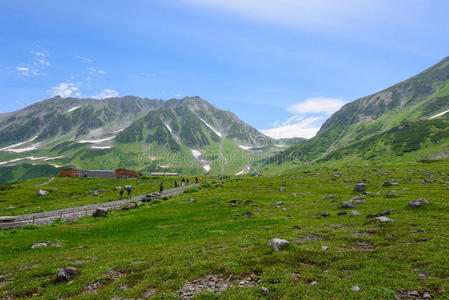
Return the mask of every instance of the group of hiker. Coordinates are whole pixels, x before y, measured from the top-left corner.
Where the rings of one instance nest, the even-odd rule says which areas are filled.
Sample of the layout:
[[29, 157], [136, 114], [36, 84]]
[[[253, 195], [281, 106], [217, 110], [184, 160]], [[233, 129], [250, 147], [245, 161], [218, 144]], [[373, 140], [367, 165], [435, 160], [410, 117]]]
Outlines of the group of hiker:
[[[131, 199], [132, 189], [132, 187], [130, 186], [125, 186], [125, 188], [127, 192], [127, 198], [128, 200]], [[120, 199], [123, 199], [124, 191], [124, 189], [122, 188], [120, 188]]]
[[[181, 180], [181, 184], [180, 186], [180, 182], [177, 180], [174, 181], [174, 187], [176, 188], [181, 186], [185, 187], [183, 186], [189, 185], [189, 178], [182, 178]], [[203, 183], [202, 182], [202, 177], [195, 177], [195, 184]]]

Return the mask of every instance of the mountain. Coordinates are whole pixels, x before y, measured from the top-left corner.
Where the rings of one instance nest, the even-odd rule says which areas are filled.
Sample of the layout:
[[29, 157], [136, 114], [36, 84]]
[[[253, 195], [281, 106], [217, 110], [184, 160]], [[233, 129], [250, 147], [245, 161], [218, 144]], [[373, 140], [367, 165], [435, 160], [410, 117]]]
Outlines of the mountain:
[[[198, 97], [187, 97], [181, 100], [173, 99], [166, 101], [127, 96], [99, 100], [55, 97], [29, 106], [18, 111], [0, 115], [0, 167], [8, 167], [12, 170], [31, 170], [22, 164], [44, 165], [56, 168], [71, 166], [81, 168], [100, 169], [130, 168], [147, 173], [153, 171], [175, 171], [187, 174], [225, 174], [245, 173], [250, 163], [264, 155], [281, 151], [280, 143], [266, 136], [243, 122], [232, 112], [220, 110], [208, 102]], [[43, 171], [48, 172], [48, 168], [36, 168]]]
[[[432, 128], [433, 120], [449, 112], [449, 56], [432, 67], [409, 79], [379, 92], [347, 104], [334, 114], [324, 123], [315, 137], [292, 147], [258, 164], [259, 169], [272, 168], [278, 170], [280, 165], [300, 165], [314, 163], [320, 161], [329, 161], [331, 157], [336, 157], [335, 151], [340, 154], [351, 150], [353, 160], [377, 160], [382, 159], [393, 162], [398, 156], [402, 160], [405, 153], [417, 151], [424, 148], [424, 144], [435, 131], [421, 130], [421, 128]], [[408, 157], [418, 160], [427, 155], [436, 155], [440, 152], [445, 152], [446, 138], [445, 134], [439, 134], [436, 142], [438, 147], [431, 147], [434, 153], [417, 153]], [[405, 128], [406, 132], [410, 127], [416, 129], [412, 132], [408, 131], [410, 135], [402, 138], [403, 144], [398, 148], [398, 140], [393, 138]], [[384, 147], [396, 149], [393, 151], [375, 151], [382, 138]], [[406, 146], [412, 140], [419, 140], [420, 148]], [[372, 153], [368, 158], [361, 153]], [[360, 149], [361, 145], [365, 145], [366, 149]]]

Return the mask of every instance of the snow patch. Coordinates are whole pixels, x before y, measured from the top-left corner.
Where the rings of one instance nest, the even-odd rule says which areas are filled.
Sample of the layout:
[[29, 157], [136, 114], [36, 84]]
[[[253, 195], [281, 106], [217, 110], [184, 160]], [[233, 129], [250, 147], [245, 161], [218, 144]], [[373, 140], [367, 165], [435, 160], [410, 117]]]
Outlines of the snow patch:
[[172, 134], [173, 134], [173, 130], [171, 128], [168, 124], [164, 122], [164, 124], [170, 132]]
[[241, 149], [245, 150], [249, 150], [253, 147], [248, 146], [240, 145], [238, 145]]
[[113, 147], [111, 146], [93, 146], [89, 148], [93, 149], [110, 149]]
[[67, 113], [69, 113], [81, 107], [82, 106], [77, 106], [75, 107], [74, 107], [68, 110]]
[[37, 136], [34, 137], [29, 140], [19, 143], [8, 146], [0, 149], [0, 151], [5, 151], [12, 148], [16, 148], [17, 147], [33, 141], [37, 138], [39, 137]]
[[59, 156], [55, 157], [45, 158], [44, 161], [54, 160], [57, 159], [64, 158], [64, 156]]
[[40, 143], [36, 143], [38, 144], [34, 144], [28, 147], [16, 149], [8, 149], [5, 151], [9, 152], [16, 153], [21, 153], [30, 151], [37, 150]]
[[24, 160], [29, 160], [33, 161], [38, 160], [46, 161], [59, 158], [61, 157], [52, 157], [54, 158], [43, 156], [45, 157], [38, 157], [30, 156], [28, 157], [18, 158], [7, 161], [0, 162], [0, 167], [1, 165], [5, 165], [7, 164], [16, 162]]
[[206, 172], [209, 172], [211, 169], [210, 165], [204, 165], [203, 167]]
[[56, 168], [59, 168], [62, 167], [56, 164], [49, 164], [52, 166]]
[[247, 174], [250, 170], [251, 169], [250, 166], [246, 166], [244, 169], [234, 175], [242, 175]]
[[197, 150], [192, 149], [191, 151], [193, 156], [196, 158], [199, 158], [197, 157], [201, 156], [201, 152]]
[[119, 133], [125, 130], [125, 128], [121, 129], [120, 129], [113, 132], [114, 133]]
[[26, 159], [24, 158], [19, 158], [11, 160], [8, 161], [0, 162], [0, 165], [4, 165], [10, 163], [16, 162]]
[[114, 136], [106, 138], [103, 139], [95, 140], [80, 140], [79, 143], [101, 143], [107, 141], [113, 140], [116, 137]]
[[449, 112], [449, 108], [448, 110], [442, 112], [428, 118], [429, 119], [433, 119], [443, 115]]
[[204, 120], [200, 118], [201, 121], [208, 127], [216, 134], [221, 138], [222, 138], [222, 134], [216, 130], [209, 124]]

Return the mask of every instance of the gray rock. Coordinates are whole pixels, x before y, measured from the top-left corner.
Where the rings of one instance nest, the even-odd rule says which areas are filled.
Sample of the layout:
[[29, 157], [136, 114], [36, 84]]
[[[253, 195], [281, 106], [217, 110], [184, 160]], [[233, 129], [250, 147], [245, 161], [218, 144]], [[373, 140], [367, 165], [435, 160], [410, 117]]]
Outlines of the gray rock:
[[396, 193], [396, 192], [397, 191], [393, 190], [391, 191], [388, 193], [387, 193], [386, 197], [389, 198], [394, 198], [399, 197]]
[[350, 202], [342, 202], [340, 206], [338, 207], [341, 208], [345, 209], [350, 208], [355, 208], [358, 206], [354, 203]]
[[392, 182], [387, 181], [385, 182], [380, 186], [383, 187], [388, 187], [393, 185]]
[[247, 211], [243, 214], [248, 217], [253, 217], [253, 213], [249, 211]]
[[117, 186], [116, 188], [115, 186], [115, 190], [121, 190], [123, 188], [121, 186]]
[[429, 299], [432, 298], [431, 294], [427, 292], [423, 294], [423, 298], [425, 299]]
[[282, 202], [284, 201], [280, 201], [278, 202], [274, 205], [279, 206], [285, 204]]
[[329, 213], [327, 212], [323, 212], [322, 211], [321, 216], [326, 217], [330, 216], [329, 215]]
[[289, 243], [288, 241], [283, 239], [273, 238], [269, 243], [268, 245], [271, 246], [274, 251], [277, 252], [281, 250], [287, 249], [289, 247]]
[[106, 217], [107, 215], [107, 209], [103, 208], [99, 208], [93, 213], [93, 217]]
[[351, 217], [355, 216], [359, 216], [362, 214], [358, 212], [359, 211], [353, 210], [352, 211], [350, 215]]
[[198, 202], [198, 200], [196, 199], [190, 199], [189, 202], [194, 203]]
[[298, 195], [296, 193], [292, 193], [291, 195], [292, 197], [296, 197]]
[[367, 187], [365, 183], [358, 183], [355, 185], [353, 190], [356, 192], [362, 192], [367, 190]]
[[78, 269], [74, 267], [65, 267], [59, 270], [57, 275], [56, 282], [60, 282], [69, 281], [73, 280], [79, 273]]
[[287, 211], [287, 208], [282, 208], [282, 211], [285, 212]]
[[351, 288], [351, 291], [357, 292], [360, 291], [360, 287], [359, 286], [355, 286]]
[[342, 216], [340, 215], [345, 215], [348, 213], [345, 211], [340, 211], [342, 212], [338, 212], [337, 215]]
[[55, 247], [59, 248], [63, 246], [62, 245], [58, 243], [54, 243], [49, 246], [51, 247]]
[[322, 250], [327, 250], [330, 248], [327, 246], [322, 246]]
[[269, 289], [265, 287], [262, 286], [260, 289], [260, 293], [264, 294], [262, 295], [267, 295], [269, 293]]
[[49, 245], [45, 242], [37, 242], [39, 243], [34, 243], [31, 247], [32, 249], [41, 248], [47, 247]]
[[421, 198], [419, 199], [411, 200], [408, 205], [410, 206], [408, 207], [419, 207], [425, 205], [429, 205], [430, 203], [430, 202], [423, 198]]
[[283, 192], [285, 189], [282, 185], [280, 188], [280, 192]]
[[421, 295], [416, 291], [414, 289], [412, 292], [411, 290], [408, 294], [409, 296], [418, 297]]
[[379, 217], [375, 218], [377, 220], [382, 223], [393, 222], [394, 220], [384, 216]]
[[43, 197], [41, 196], [47, 196], [48, 194], [48, 192], [43, 190], [39, 190], [37, 194], [37, 196]]

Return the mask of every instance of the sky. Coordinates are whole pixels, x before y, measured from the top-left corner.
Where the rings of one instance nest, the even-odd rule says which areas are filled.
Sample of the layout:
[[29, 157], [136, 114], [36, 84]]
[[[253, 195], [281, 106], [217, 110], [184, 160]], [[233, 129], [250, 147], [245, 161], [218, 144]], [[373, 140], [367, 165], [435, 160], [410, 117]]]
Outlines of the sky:
[[376, 92], [415, 75], [449, 55], [448, 17], [449, 0], [313, 0], [138, 0], [120, 1], [16, 0], [0, 2], [0, 113], [10, 112], [54, 96], [102, 99], [109, 97], [132, 95], [154, 99], [182, 98], [186, 96], [199, 96], [220, 108], [234, 112], [246, 123], [275, 138], [314, 136], [323, 122], [344, 104]]

